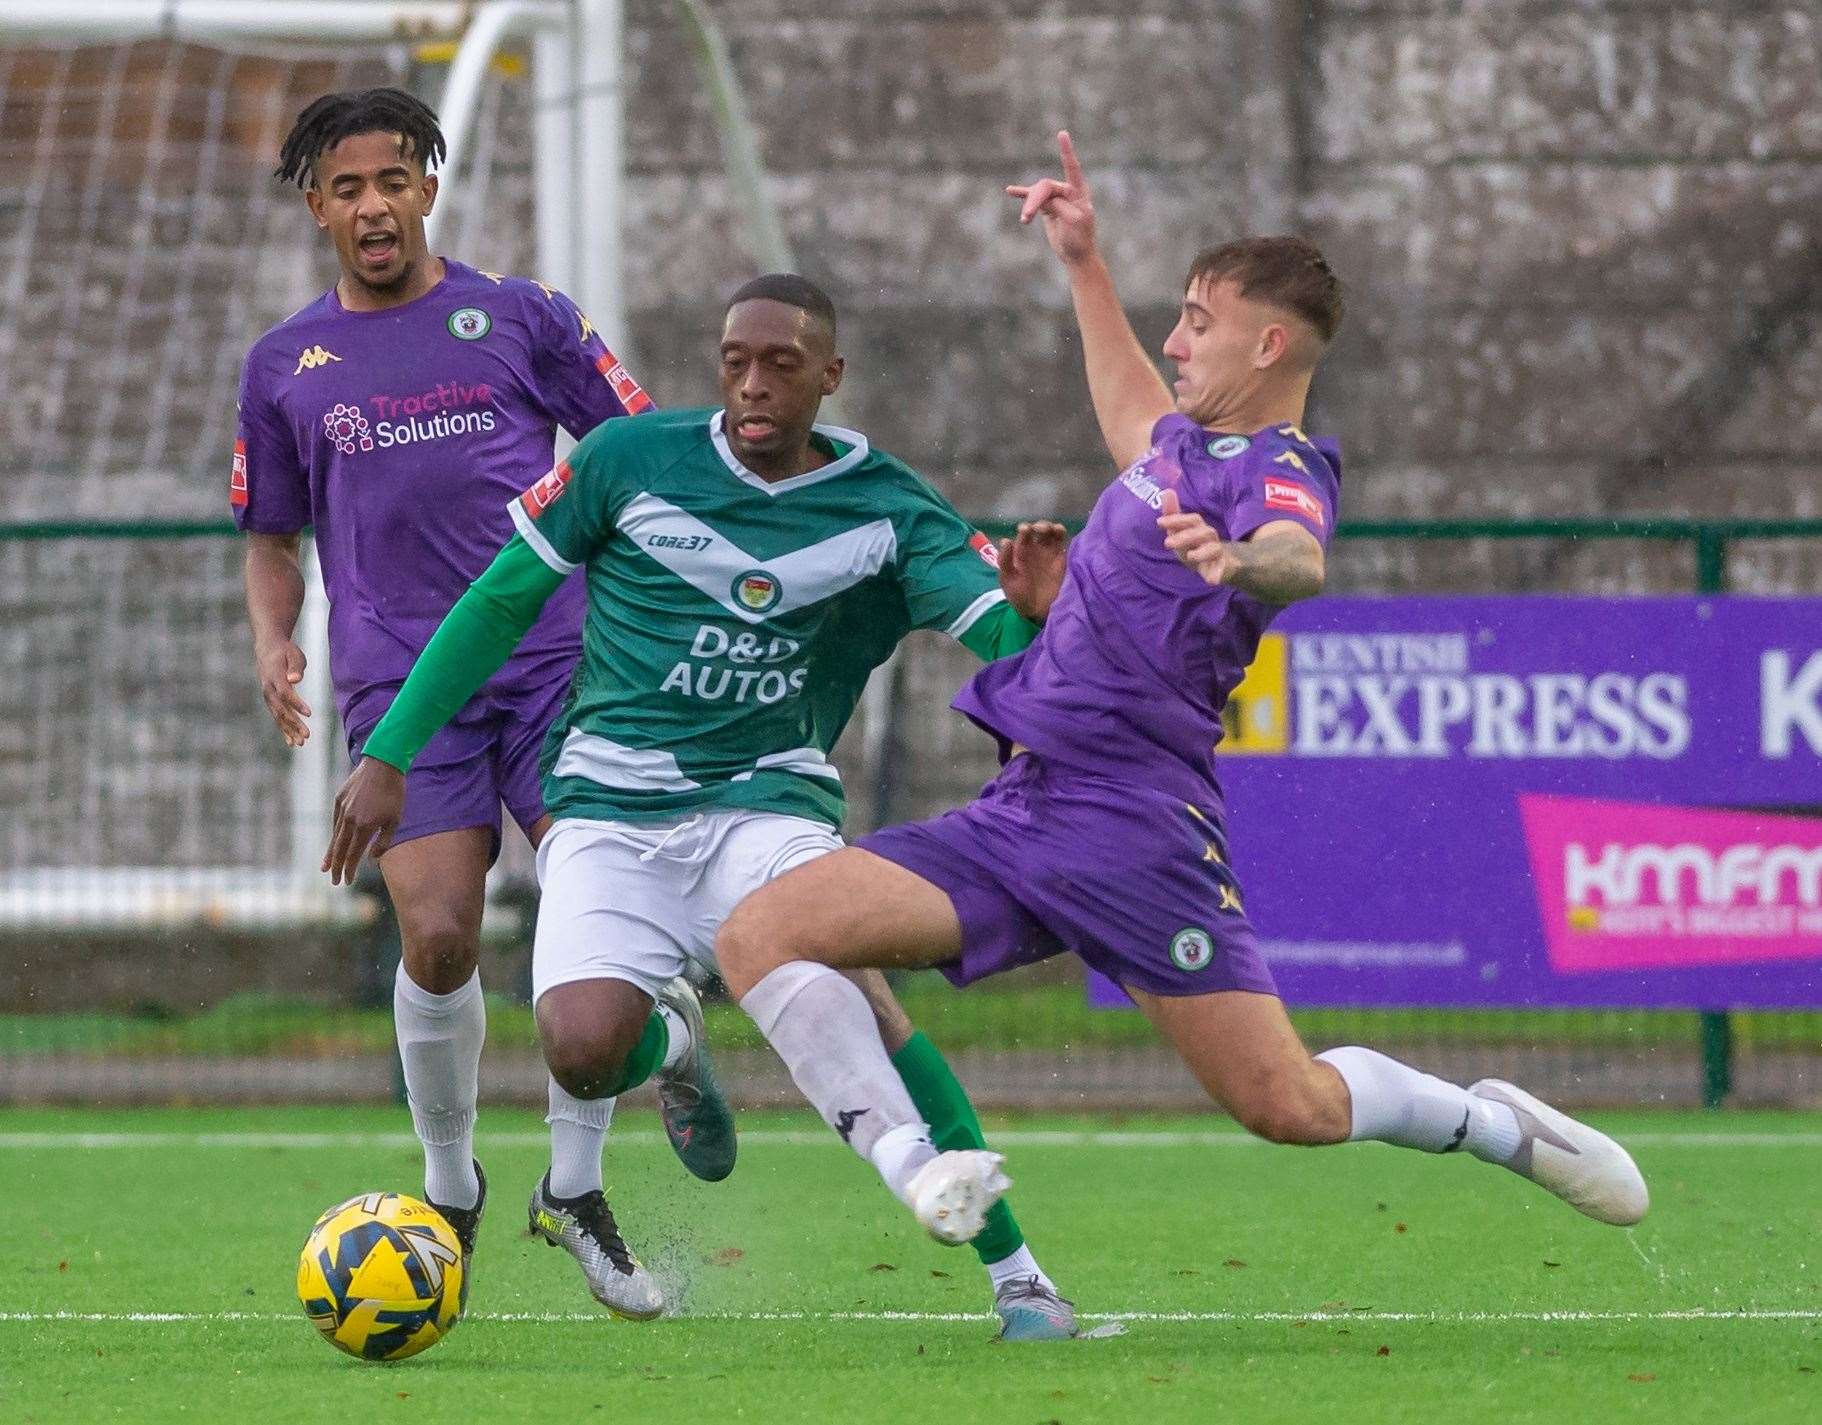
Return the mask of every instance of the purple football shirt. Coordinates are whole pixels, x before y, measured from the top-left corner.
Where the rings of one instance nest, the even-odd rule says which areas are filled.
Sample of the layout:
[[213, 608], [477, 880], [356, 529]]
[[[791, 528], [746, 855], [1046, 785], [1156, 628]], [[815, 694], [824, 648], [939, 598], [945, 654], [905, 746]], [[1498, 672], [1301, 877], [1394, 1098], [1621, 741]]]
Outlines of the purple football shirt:
[[1332, 442], [1313, 443], [1295, 426], [1279, 425], [1246, 436], [1213, 433], [1178, 413], [1155, 425], [1150, 449], [1105, 490], [1068, 554], [1068, 576], [1038, 640], [1019, 655], [982, 666], [952, 704], [1007, 745], [1017, 743], [1060, 763], [1150, 786], [1187, 802], [1222, 811], [1212, 751], [1222, 735], [1221, 711], [1256, 653], [1259, 638], [1279, 610], [1229, 586], [1209, 586], [1165, 548], [1158, 519], [1163, 489], [1175, 489], [1183, 510], [1200, 514], [1226, 539], [1237, 540], [1278, 519], [1299, 524], [1327, 545], [1336, 521], [1340, 452]]
[[[513, 535], [506, 505], [552, 467], [557, 425], [579, 438], [609, 418], [651, 408], [651, 401], [566, 296], [536, 282], [497, 276], [446, 260], [446, 275], [433, 290], [405, 305], [371, 313], [344, 310], [334, 290], [263, 335], [249, 352], [242, 378], [230, 501], [240, 529], [289, 534], [313, 526], [330, 607], [329, 636], [337, 702], [344, 712], [362, 690], [401, 682], [446, 613]], [[573, 577], [552, 599], [499, 678], [580, 649], [585, 594], [582, 580]]]

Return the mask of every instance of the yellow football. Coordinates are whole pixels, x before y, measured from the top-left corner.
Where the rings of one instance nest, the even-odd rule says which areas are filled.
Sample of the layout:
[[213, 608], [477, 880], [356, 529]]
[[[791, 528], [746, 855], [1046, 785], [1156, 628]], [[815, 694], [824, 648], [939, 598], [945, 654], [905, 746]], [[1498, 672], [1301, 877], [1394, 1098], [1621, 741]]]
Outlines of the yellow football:
[[459, 1240], [450, 1225], [433, 1207], [406, 1195], [375, 1192], [352, 1198], [326, 1211], [315, 1223], [300, 1255], [297, 1289], [306, 1316], [328, 1342], [348, 1354], [370, 1361], [400, 1360], [434, 1345], [453, 1327], [465, 1305], [467, 1289]]

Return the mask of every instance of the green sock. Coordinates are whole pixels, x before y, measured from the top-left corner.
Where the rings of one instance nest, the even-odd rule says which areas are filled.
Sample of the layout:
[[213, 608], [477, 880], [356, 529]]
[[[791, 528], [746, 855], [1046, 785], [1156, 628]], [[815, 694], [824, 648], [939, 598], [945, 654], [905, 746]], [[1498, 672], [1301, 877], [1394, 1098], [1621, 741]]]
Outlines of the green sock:
[[617, 1096], [642, 1084], [652, 1077], [662, 1063], [669, 1049], [669, 1029], [663, 1018], [655, 1010], [649, 1017], [639, 1043], [627, 1058], [620, 1080], [607, 1096]]
[[[915, 1105], [931, 1128], [933, 1144], [942, 1151], [986, 1148], [986, 1144], [976, 1113], [962, 1085], [936, 1046], [919, 1030], [891, 1058]], [[1024, 1245], [1024, 1237], [1004, 1198], [989, 1211], [983, 1230], [970, 1243], [984, 1264], [990, 1265], [1007, 1257]]]

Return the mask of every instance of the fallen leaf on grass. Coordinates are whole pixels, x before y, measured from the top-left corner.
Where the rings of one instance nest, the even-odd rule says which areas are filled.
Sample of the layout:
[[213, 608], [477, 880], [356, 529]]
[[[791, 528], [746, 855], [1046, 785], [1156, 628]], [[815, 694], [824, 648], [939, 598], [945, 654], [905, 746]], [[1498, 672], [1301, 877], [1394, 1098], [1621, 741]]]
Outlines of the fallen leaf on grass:
[[61, 1273], [66, 1273], [69, 1267], [68, 1259], [59, 1261], [57, 1270]]
[[874, 1264], [867, 1269], [871, 1272], [887, 1272], [896, 1271], [897, 1267], [893, 1264], [881, 1262]]
[[716, 1266], [726, 1267], [738, 1262], [744, 1258], [744, 1250], [736, 1247], [729, 1247], [721, 1249], [705, 1260], [710, 1264]]
[[1655, 1381], [1658, 1378], [1653, 1373], [1633, 1373], [1628, 1375], [1627, 1379], [1632, 1382], [1639, 1383], [1646, 1383]]
[[1376, 1355], [1382, 1357], [1386, 1357], [1390, 1355], [1390, 1349], [1388, 1345], [1382, 1345], [1377, 1348]]
[[1405, 1234], [1408, 1230], [1406, 1223], [1402, 1221], [1395, 1223], [1394, 1230], [1396, 1234]]
[[1241, 1269], [1246, 1267], [1247, 1263], [1241, 1259], [1233, 1258], [1224, 1259], [1223, 1266], [1230, 1269]]
[[1560, 1268], [1562, 1264], [1556, 1261], [1544, 1260], [1542, 1264], [1547, 1268]]

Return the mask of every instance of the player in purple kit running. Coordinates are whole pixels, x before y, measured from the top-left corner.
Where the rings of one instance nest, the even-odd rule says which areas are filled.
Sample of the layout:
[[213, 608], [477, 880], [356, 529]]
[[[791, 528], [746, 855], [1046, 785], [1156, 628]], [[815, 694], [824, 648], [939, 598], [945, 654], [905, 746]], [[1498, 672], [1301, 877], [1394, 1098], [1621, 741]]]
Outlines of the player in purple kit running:
[[[342, 272], [335, 288], [258, 339], [245, 362], [229, 501], [247, 537], [246, 592], [264, 701], [290, 746], [306, 740], [311, 710], [297, 694], [305, 659], [292, 637], [305, 593], [298, 558], [300, 531], [312, 525], [330, 605], [329, 638], [335, 697], [352, 756], [384, 713], [440, 621], [513, 533], [506, 506], [551, 467], [557, 426], [580, 438], [605, 421], [653, 405], [568, 297], [541, 284], [479, 271], [428, 252], [425, 231], [445, 145], [434, 113], [402, 90], [380, 89], [323, 96], [304, 110], [282, 146], [277, 176], [301, 187], [313, 218], [333, 239]], [[402, 928], [403, 959], [395, 984], [395, 1022], [415, 1130], [425, 1148], [425, 1196], [447, 1216], [471, 1254], [486, 1193], [472, 1139], [485, 1015], [477, 963], [486, 874], [500, 847], [502, 801], [535, 847], [551, 820], [542, 807], [538, 761], [543, 738], [568, 692], [580, 650], [585, 593], [579, 577], [561, 587], [510, 661], [430, 744], [409, 777], [403, 819], [378, 860]], [[678, 1153], [697, 1176], [723, 1177], [733, 1164], [733, 1125], [700, 1052], [700, 1010], [689, 987], [677, 981], [654, 1011], [661, 1105]], [[579, 1099], [550, 1081], [552, 1144], [583, 1164], [592, 1143], [597, 1173], [605, 1126], [601, 1101]]]
[[1465, 1090], [1360, 1046], [1310, 1056], [1292, 1026], [1253, 936], [1229, 857], [1213, 749], [1222, 736], [1221, 712], [1278, 608], [1321, 592], [1338, 499], [1340, 452], [1301, 431], [1311, 377], [1341, 318], [1340, 285], [1314, 245], [1298, 237], [1250, 238], [1202, 253], [1192, 264], [1178, 322], [1162, 349], [1179, 373], [1168, 389], [1135, 337], [1098, 248], [1090, 193], [1067, 134], [1058, 135], [1065, 177], [1010, 188], [1027, 223], [1037, 216], [1070, 281], [1094, 410], [1119, 475], [1070, 549], [1064, 586], [1038, 639], [1021, 654], [981, 668], [954, 703], [999, 742], [1004, 769], [971, 805], [928, 822], [887, 829], [789, 873], [749, 896], [722, 927], [716, 954], [727, 982], [832, 1127], [872, 1114], [871, 1162], [927, 1229], [944, 1241], [966, 1235], [1006, 1185], [997, 1154], [937, 1151], [890, 1067], [863, 997], [836, 969], [938, 967], [959, 984], [1068, 950], [1123, 985], [1215, 1099], [1250, 1130], [1275, 1142], [1314, 1145], [1369, 1139], [1441, 1154], [1459, 1149], [1530, 1178], [1596, 1219], [1625, 1226], [1641, 1219], [1648, 1201], [1644, 1180], [1621, 1145], [1507, 1083], [1486, 1079]]

